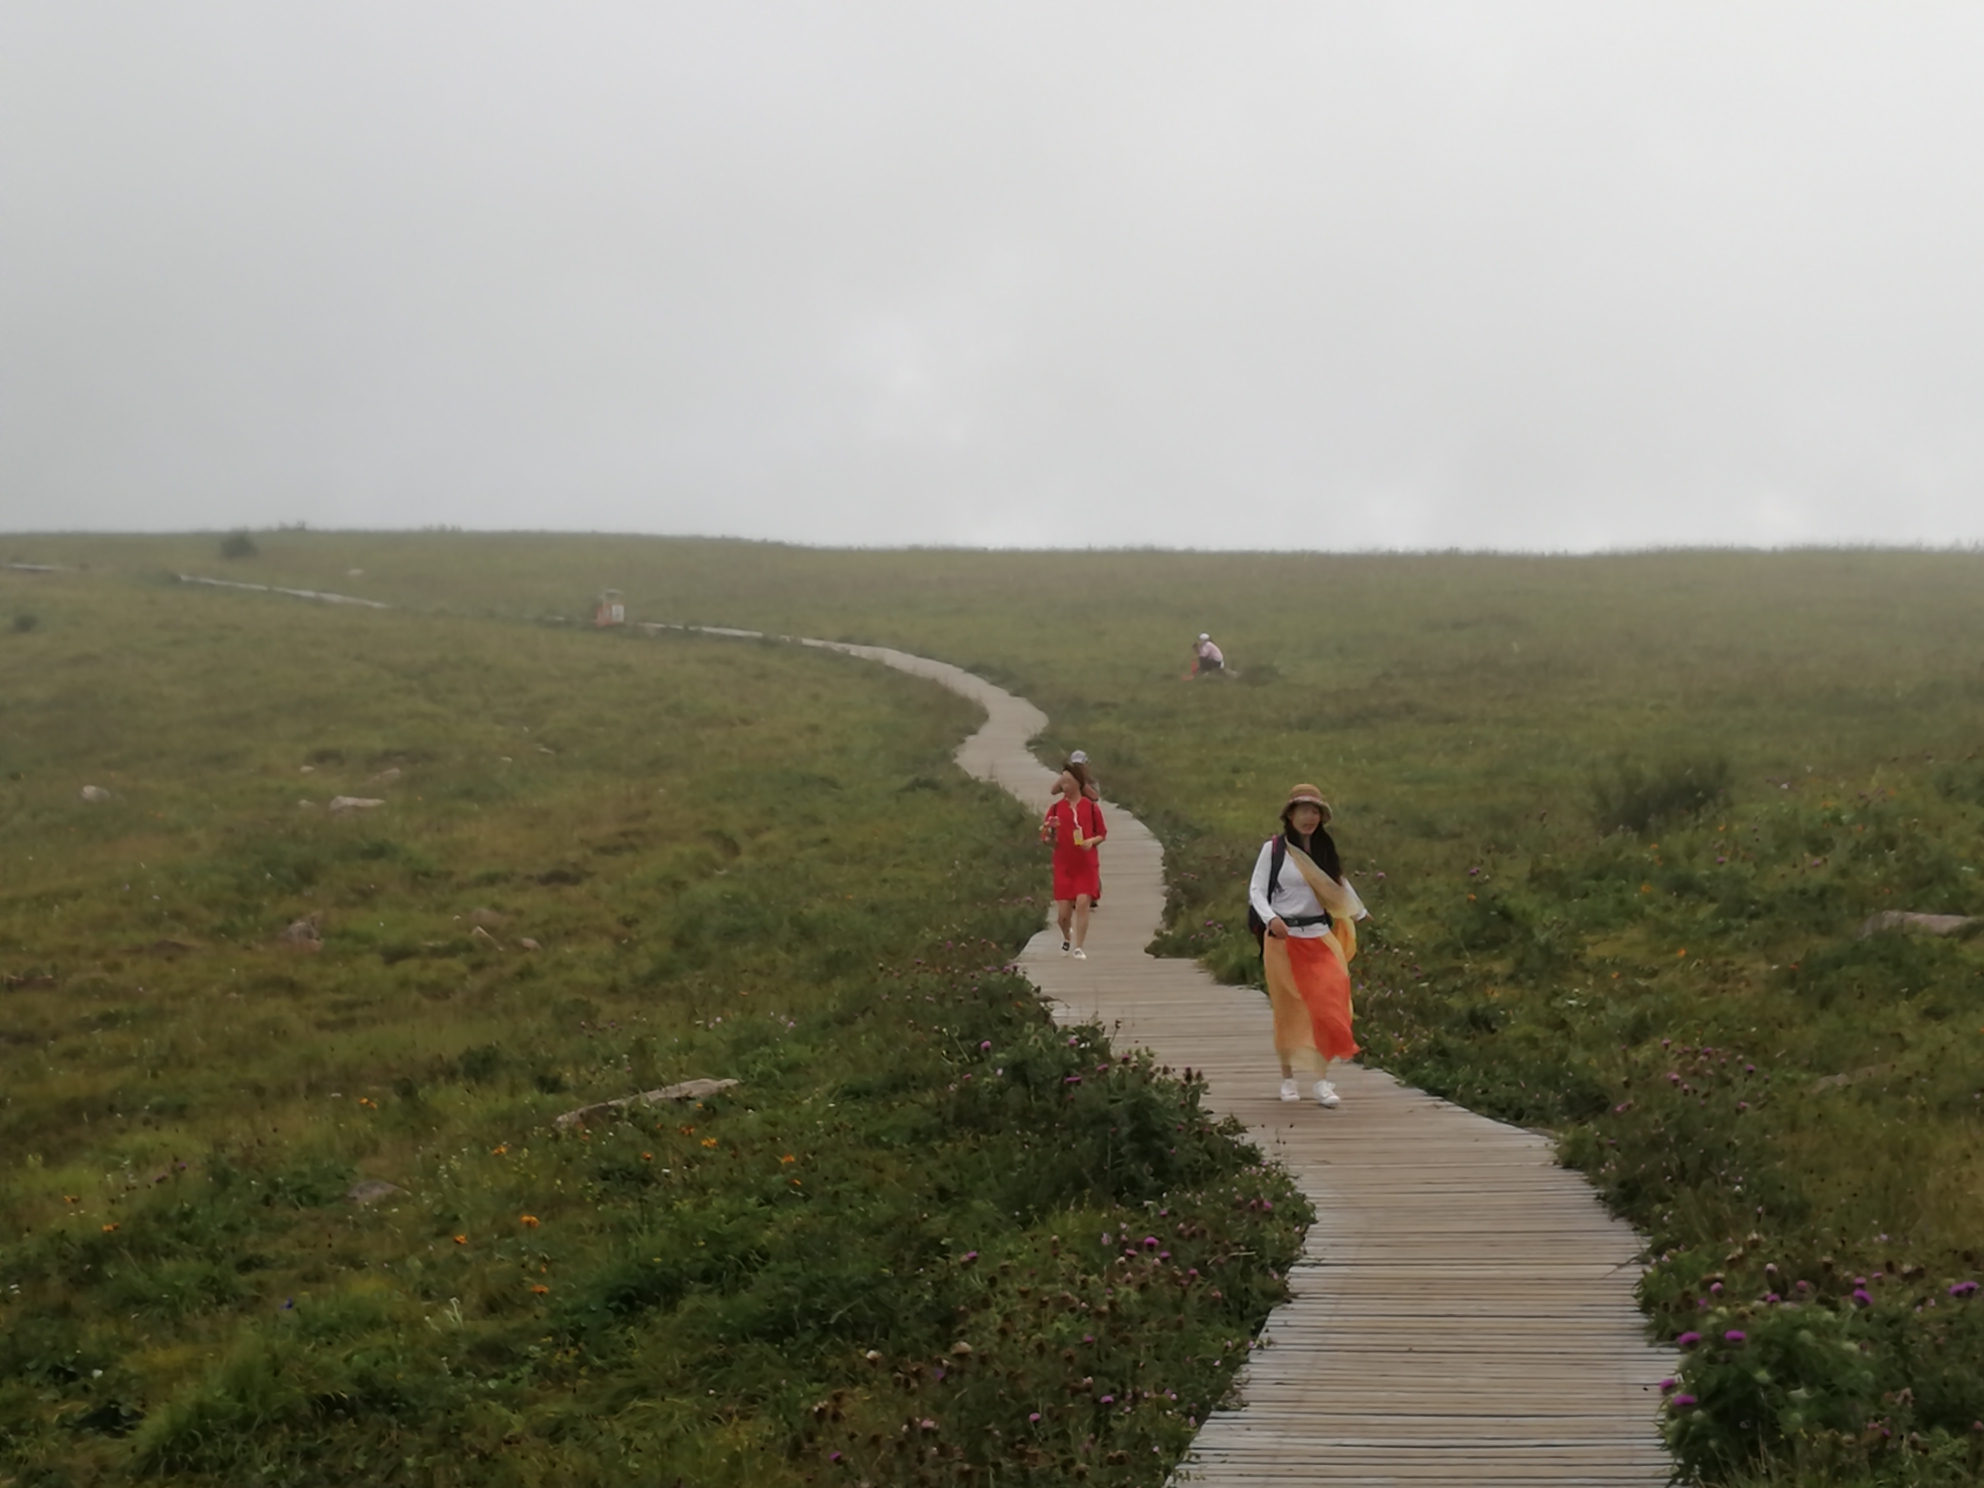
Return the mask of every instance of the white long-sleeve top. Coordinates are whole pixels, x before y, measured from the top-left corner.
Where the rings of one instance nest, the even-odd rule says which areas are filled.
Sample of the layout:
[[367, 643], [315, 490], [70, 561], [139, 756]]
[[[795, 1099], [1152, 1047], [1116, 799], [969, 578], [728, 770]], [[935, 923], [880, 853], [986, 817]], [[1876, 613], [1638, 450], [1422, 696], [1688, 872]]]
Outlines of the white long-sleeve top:
[[[1318, 899], [1298, 866], [1286, 856], [1270, 902], [1268, 887], [1272, 859], [1273, 839], [1269, 839], [1262, 847], [1252, 874], [1249, 897], [1254, 911], [1265, 924], [1280, 916], [1284, 921], [1327, 914], [1327, 908]], [[1293, 938], [1321, 937], [1329, 932], [1328, 924], [1297, 925], [1289, 923], [1286, 932]], [[1345, 887], [1357, 909], [1354, 918], [1365, 918], [1365, 912], [1346, 882]]]

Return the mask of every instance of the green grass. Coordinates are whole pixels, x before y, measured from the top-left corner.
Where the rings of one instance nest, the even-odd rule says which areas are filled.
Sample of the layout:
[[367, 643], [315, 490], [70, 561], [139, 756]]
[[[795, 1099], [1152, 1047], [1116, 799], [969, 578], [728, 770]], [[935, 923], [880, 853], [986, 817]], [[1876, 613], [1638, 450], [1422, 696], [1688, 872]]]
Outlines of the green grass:
[[[1923, 552], [1663, 553], [1580, 559], [1466, 556], [838, 553], [733, 543], [431, 534], [403, 538], [275, 532], [228, 576], [353, 592], [457, 616], [579, 616], [600, 585], [622, 588], [634, 617], [723, 623], [894, 644], [970, 666], [1028, 695], [1055, 720], [1042, 752], [1087, 747], [1107, 788], [1158, 828], [1170, 853], [1171, 921], [1159, 944], [1239, 981], [1255, 975], [1239, 883], [1290, 782], [1315, 778], [1333, 798], [1344, 857], [1375, 914], [1358, 989], [1368, 1059], [1480, 1110], [1558, 1133], [1561, 1151], [1655, 1242], [1643, 1296], [1655, 1334], [1719, 1339], [1691, 1350], [1669, 1426], [1686, 1467], [1712, 1480], [1846, 1484], [1972, 1482], [1984, 1352], [1961, 1284], [1979, 1276], [1984, 1197], [1977, 1179], [1984, 1068], [1984, 941], [1855, 940], [1860, 920], [1880, 908], [1984, 914], [1984, 557]], [[19, 540], [23, 556], [138, 572], [223, 570], [213, 537]], [[1207, 628], [1223, 643], [1240, 677], [1182, 682], [1189, 640]], [[30, 645], [60, 627], [39, 580], [21, 581], [15, 606], [43, 617]]]
[[[101, 567], [17, 582], [42, 621], [0, 648], [0, 974], [0, 1479], [25, 1483], [694, 1483], [1159, 1481], [1220, 1396], [1281, 1287], [1308, 1211], [1295, 1193], [1199, 1108], [1199, 1087], [1111, 1054], [1099, 1029], [1056, 1030], [1006, 960], [1039, 922], [1037, 849], [1021, 809], [947, 763], [974, 710], [930, 687], [852, 660], [794, 648], [586, 633], [478, 618], [355, 611], [176, 586]], [[701, 1075], [741, 1079], [726, 1095], [559, 1131], [551, 1118], [586, 1103]], [[278, 944], [284, 927], [316, 915], [319, 949]], [[370, 1178], [401, 1191], [363, 1207], [344, 1196]], [[332, 818], [335, 794], [384, 798], [384, 806]]]

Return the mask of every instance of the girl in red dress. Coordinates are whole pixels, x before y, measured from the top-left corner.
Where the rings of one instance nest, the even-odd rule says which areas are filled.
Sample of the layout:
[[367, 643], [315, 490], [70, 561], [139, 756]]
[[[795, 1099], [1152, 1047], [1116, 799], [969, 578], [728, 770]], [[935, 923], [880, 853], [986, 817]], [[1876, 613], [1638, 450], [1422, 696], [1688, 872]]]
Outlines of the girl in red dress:
[[1079, 778], [1065, 771], [1055, 785], [1059, 797], [1047, 811], [1041, 830], [1042, 840], [1053, 843], [1053, 892], [1057, 920], [1062, 936], [1062, 953], [1086, 960], [1084, 945], [1092, 900], [1100, 888], [1096, 848], [1106, 835], [1099, 808], [1084, 796]]

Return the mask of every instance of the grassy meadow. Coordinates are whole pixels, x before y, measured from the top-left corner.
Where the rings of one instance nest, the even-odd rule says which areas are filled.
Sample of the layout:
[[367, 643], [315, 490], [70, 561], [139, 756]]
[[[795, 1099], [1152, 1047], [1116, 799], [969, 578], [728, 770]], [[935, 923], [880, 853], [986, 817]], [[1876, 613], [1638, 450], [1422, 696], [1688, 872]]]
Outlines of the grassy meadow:
[[[811, 551], [741, 543], [429, 533], [398, 536], [258, 532], [255, 557], [223, 561], [216, 537], [13, 539], [22, 559], [90, 566], [88, 578], [137, 586], [174, 569], [351, 593], [413, 607], [433, 624], [532, 635], [526, 621], [583, 614], [598, 587], [621, 588], [633, 618], [727, 624], [898, 645], [974, 668], [1032, 697], [1055, 721], [1042, 753], [1086, 747], [1109, 793], [1142, 813], [1167, 840], [1173, 914], [1159, 946], [1242, 982], [1255, 974], [1240, 884], [1290, 782], [1314, 778], [1333, 799], [1343, 855], [1376, 917], [1358, 970], [1364, 1057], [1484, 1112], [1558, 1133], [1562, 1154], [1653, 1241], [1643, 1294], [1652, 1330], [1684, 1344], [1685, 1364], [1664, 1423], [1686, 1472], [1712, 1482], [1957, 1484], [1984, 1475], [1984, 1326], [1973, 1298], [1984, 1261], [1984, 940], [1855, 936], [1876, 910], [1984, 914], [1984, 555], [1910, 552], [1660, 553], [1597, 558]], [[1185, 682], [1189, 640], [1206, 629], [1222, 643], [1239, 676]], [[720, 666], [771, 665], [758, 647], [732, 646]], [[46, 579], [65, 575], [3, 581], [27, 605]]]
[[[934, 688], [850, 659], [792, 648], [339, 608], [162, 583], [152, 571], [97, 565], [84, 572], [0, 575], [0, 1483], [655, 1484], [1158, 1482], [1229, 1384], [1295, 1253], [1306, 1206], [1199, 1105], [1199, 1088], [1112, 1053], [1099, 1029], [1057, 1030], [1006, 962], [1039, 921], [1040, 854], [1025, 813], [948, 762], [975, 710]], [[742, 1082], [699, 1100], [554, 1121], [588, 1104], [699, 1077]], [[383, 803], [333, 815], [338, 795]]]

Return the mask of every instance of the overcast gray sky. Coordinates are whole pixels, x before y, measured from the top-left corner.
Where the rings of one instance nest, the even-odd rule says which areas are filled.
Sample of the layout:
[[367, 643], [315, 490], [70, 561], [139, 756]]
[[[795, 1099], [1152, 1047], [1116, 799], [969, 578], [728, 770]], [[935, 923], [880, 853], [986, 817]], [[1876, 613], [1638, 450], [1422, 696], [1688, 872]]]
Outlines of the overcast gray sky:
[[0, 529], [433, 525], [724, 534], [848, 544], [1600, 548], [1643, 544], [1984, 541], [1984, 5], [1923, 3], [929, 4], [104, 3], [16, 0], [0, 9]]

